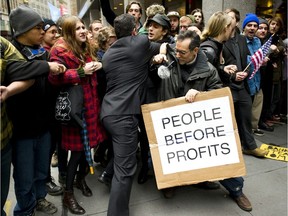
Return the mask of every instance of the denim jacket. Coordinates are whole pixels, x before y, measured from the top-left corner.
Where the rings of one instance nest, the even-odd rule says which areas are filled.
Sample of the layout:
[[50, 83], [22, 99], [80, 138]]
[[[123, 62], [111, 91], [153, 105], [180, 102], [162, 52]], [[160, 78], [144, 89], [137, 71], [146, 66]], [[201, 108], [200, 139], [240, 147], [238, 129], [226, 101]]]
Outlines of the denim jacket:
[[[258, 70], [252, 79], [247, 79], [251, 97], [252, 96], [255, 95], [260, 89], [261, 76], [259, 71]], [[250, 52], [250, 55], [247, 56], [247, 63], [250, 63], [251, 61], [251, 57], [261, 46], [261, 42], [259, 38], [255, 37], [252, 39], [250, 39], [246, 37], [247, 45]], [[251, 63], [249, 70], [249, 74], [248, 76], [249, 78], [254, 69], [254, 65], [252, 64]]]

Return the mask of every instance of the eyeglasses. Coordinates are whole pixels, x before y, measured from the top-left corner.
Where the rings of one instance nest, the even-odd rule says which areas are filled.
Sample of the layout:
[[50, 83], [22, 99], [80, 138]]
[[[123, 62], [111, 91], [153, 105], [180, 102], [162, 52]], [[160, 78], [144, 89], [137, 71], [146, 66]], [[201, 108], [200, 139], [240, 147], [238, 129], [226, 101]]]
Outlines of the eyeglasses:
[[175, 48], [175, 50], [174, 48], [175, 53], [179, 53], [180, 55], [184, 55], [188, 53], [190, 51], [187, 51], [179, 50]]

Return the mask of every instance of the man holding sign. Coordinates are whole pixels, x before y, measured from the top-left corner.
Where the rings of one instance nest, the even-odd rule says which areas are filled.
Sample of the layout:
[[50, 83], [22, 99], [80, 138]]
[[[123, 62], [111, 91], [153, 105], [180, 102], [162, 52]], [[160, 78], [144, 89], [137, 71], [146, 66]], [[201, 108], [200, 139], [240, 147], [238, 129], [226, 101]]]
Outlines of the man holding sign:
[[[180, 71], [183, 83], [184, 83], [183, 95], [185, 95], [185, 100], [188, 102], [193, 102], [197, 94], [201, 91], [210, 91], [210, 90], [222, 88], [222, 84], [217, 71], [214, 66], [207, 61], [205, 54], [201, 51], [199, 51], [200, 39], [196, 32], [187, 31], [178, 35], [175, 50], [175, 54], [179, 64], [180, 64]], [[220, 183], [228, 190], [231, 197], [238, 205], [242, 209], [246, 211], [251, 211], [252, 209], [251, 203], [242, 191], [244, 179], [241, 176], [236, 178], [232, 178], [221, 180]], [[213, 119], [219, 118], [219, 113], [222, 110], [215, 108], [212, 114], [204, 113], [201, 114], [202, 117], [208, 118], [208, 114]], [[189, 118], [189, 116], [181, 117], [182, 120], [186, 119], [184, 123], [186, 124], [189, 119], [196, 121], [198, 116], [200, 119], [200, 113], [198, 113]], [[173, 120], [163, 119], [163, 127], [168, 126], [169, 122], [174, 121], [174, 124], [178, 124], [177, 117], [173, 117]], [[214, 128], [213, 133], [221, 136], [223, 129], [219, 128]], [[221, 152], [227, 153], [229, 150], [226, 145], [221, 145]], [[192, 131], [190, 134], [182, 135], [185, 136], [195, 134], [194, 138], [200, 139], [199, 134]], [[172, 140], [166, 137], [167, 144], [172, 144]], [[205, 135], [212, 134], [211, 130]], [[188, 139], [184, 137], [183, 140]]]

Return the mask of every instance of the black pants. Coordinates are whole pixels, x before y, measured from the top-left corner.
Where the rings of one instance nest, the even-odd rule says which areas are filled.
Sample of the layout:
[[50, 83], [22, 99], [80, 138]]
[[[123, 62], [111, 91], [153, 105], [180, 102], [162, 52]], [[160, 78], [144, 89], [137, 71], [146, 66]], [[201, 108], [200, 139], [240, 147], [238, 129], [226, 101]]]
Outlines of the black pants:
[[109, 116], [104, 118], [103, 121], [104, 126], [111, 136], [113, 145], [114, 155], [114, 174], [111, 187], [109, 203], [108, 208], [108, 216], [129, 216], [129, 204], [131, 189], [132, 187], [133, 177], [136, 172], [137, 168], [137, 160], [136, 155], [138, 143], [138, 116], [134, 115], [124, 115], [122, 116]]
[[240, 137], [242, 148], [252, 150], [258, 147], [257, 146], [252, 131], [252, 125], [251, 121], [252, 111], [252, 102], [251, 97], [245, 88], [238, 90], [231, 89], [232, 94], [234, 103], [235, 115]]

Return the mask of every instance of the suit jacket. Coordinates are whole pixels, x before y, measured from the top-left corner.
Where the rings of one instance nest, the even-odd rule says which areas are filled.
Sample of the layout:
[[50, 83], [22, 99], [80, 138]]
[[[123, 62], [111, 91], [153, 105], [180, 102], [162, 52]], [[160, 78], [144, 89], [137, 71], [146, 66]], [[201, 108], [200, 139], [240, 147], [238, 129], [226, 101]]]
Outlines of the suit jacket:
[[102, 60], [103, 68], [106, 74], [107, 84], [106, 94], [103, 99], [101, 110], [101, 119], [107, 116], [114, 115], [129, 115], [140, 114], [141, 112], [140, 106], [144, 102], [146, 94], [146, 86], [145, 86], [148, 75], [148, 70], [150, 59], [155, 55], [159, 53], [160, 44], [149, 41], [147, 35], [139, 35], [135, 36], [129, 36], [118, 39], [105, 53]]
[[[235, 36], [236, 43], [238, 43], [239, 49], [240, 60], [241, 64], [241, 68], [238, 68], [238, 71], [242, 71], [246, 68], [247, 64], [247, 55], [250, 55], [249, 50], [247, 46], [246, 39], [244, 36], [237, 34]], [[225, 60], [225, 65], [228, 65], [233, 64], [237, 65], [236, 55], [233, 47], [233, 43], [232, 39], [230, 39], [224, 44], [223, 49], [223, 57]], [[245, 86], [248, 90], [248, 84], [247, 86], [246, 80], [239, 82], [235, 81], [235, 75], [230, 75], [226, 73], [222, 73], [224, 74], [220, 74], [221, 79], [224, 85], [229, 87], [233, 89], [240, 89], [244, 87]]]

